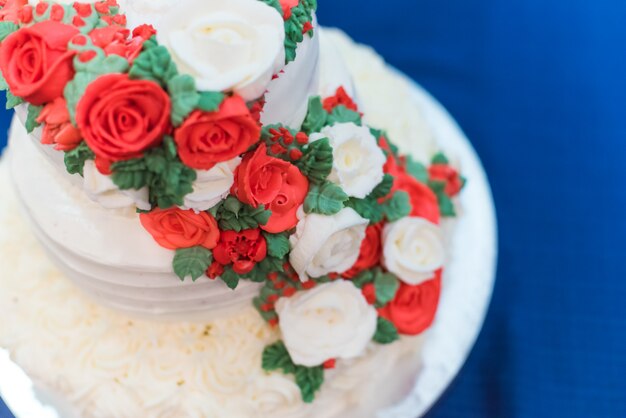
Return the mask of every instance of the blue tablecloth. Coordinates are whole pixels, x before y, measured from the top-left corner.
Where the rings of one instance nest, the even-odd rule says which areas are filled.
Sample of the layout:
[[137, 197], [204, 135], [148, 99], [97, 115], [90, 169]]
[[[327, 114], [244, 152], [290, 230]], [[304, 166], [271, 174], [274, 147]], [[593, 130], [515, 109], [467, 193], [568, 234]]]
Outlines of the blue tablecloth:
[[[319, 16], [322, 23], [342, 27], [357, 39], [370, 44], [384, 54], [390, 62], [415, 78], [438, 98], [458, 120], [480, 154], [491, 181], [499, 216], [500, 254], [497, 285], [487, 320], [478, 342], [462, 372], [428, 417], [498, 418], [527, 417], [626, 417], [626, 182], [626, 3], [622, 0], [587, 1], [581, 0], [468, 0], [429, 1], [321, 0]], [[3, 115], [2, 131], [8, 126], [8, 115]]]

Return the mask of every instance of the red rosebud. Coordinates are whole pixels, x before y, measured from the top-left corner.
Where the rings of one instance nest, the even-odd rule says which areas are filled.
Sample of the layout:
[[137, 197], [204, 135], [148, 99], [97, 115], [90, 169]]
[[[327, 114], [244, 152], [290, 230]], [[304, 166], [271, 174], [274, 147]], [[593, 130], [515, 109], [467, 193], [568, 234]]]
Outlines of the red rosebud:
[[214, 280], [221, 275], [224, 271], [224, 267], [219, 263], [214, 261], [207, 270], [207, 275], [210, 279]]
[[293, 228], [297, 223], [297, 210], [302, 204], [308, 192], [309, 186], [308, 180], [297, 167], [286, 161], [267, 155], [267, 149], [265, 144], [261, 144], [255, 151], [246, 155], [236, 171], [232, 191], [241, 201], [254, 207], [263, 205], [272, 212], [269, 222], [259, 228], [272, 233], [278, 233]]
[[334, 369], [336, 366], [336, 359], [329, 359], [323, 363], [323, 368], [326, 369]]
[[69, 151], [73, 149], [82, 142], [81, 132], [70, 123], [70, 116], [67, 107], [66, 101], [63, 97], [59, 97], [45, 106], [40, 113], [36, 120], [39, 123], [43, 126], [42, 130], [41, 143], [50, 145], [54, 144], [56, 149], [62, 151]]
[[[21, 21], [24, 23], [29, 23], [32, 19], [32, 6], [27, 6], [29, 0], [8, 0], [2, 5], [2, 9], [0, 9], [0, 21], [9, 21], [17, 24]], [[24, 9], [28, 8], [30, 15], [29, 20], [24, 18], [28, 15], [20, 12]]]
[[[30, 103], [36, 105], [42, 105], [62, 96], [66, 85], [74, 76], [74, 70], [72, 60], [75, 53], [67, 49], [68, 42], [79, 32], [76, 27], [48, 20], [33, 25], [29, 27], [24, 27], [9, 35], [0, 45], [0, 69], [12, 93]], [[42, 5], [47, 5], [47, 3], [39, 3], [38, 7]]]
[[77, 107], [76, 122], [90, 148], [97, 156], [114, 162], [141, 157], [146, 150], [160, 144], [164, 135], [169, 129], [170, 99], [166, 92], [155, 82], [146, 80], [131, 80], [126, 74], [108, 74], [98, 78], [88, 86]]
[[337, 90], [335, 95], [327, 98], [323, 101], [323, 105], [324, 109], [328, 112], [332, 112], [334, 108], [340, 105], [343, 105], [347, 108], [354, 111], [358, 111], [357, 105], [347, 93], [343, 87], [339, 87]]
[[380, 316], [392, 322], [401, 334], [410, 335], [417, 335], [421, 333], [431, 326], [435, 316], [439, 302], [441, 287], [441, 276], [442, 270], [438, 270], [435, 274], [434, 278], [418, 285], [408, 285], [402, 282], [394, 299], [383, 308], [379, 309]]
[[183, 210], [175, 207], [170, 209], [156, 209], [149, 213], [140, 214], [140, 220], [143, 226], [153, 237], [158, 244], [165, 248], [173, 250], [198, 246], [204, 247], [208, 249], [213, 249], [217, 244], [220, 234], [216, 221], [209, 213], [205, 212], [196, 213], [192, 210]]
[[463, 182], [457, 170], [446, 164], [433, 164], [428, 168], [430, 180], [444, 182], [445, 186], [444, 192], [449, 196], [452, 197], [458, 194], [461, 190], [463, 186]]
[[219, 241], [213, 252], [214, 257], [216, 261], [223, 265], [232, 265], [234, 271], [238, 274], [246, 274], [250, 272], [258, 262], [262, 261], [267, 256], [267, 246], [266, 241], [261, 233], [260, 229], [253, 229], [243, 230], [239, 232], [231, 231], [222, 231]]
[[235, 95], [224, 99], [217, 112], [194, 111], [175, 132], [175, 139], [181, 159], [189, 167], [202, 170], [208, 170], [218, 163], [230, 160], [242, 154], [260, 139], [260, 126], [253, 118], [244, 101], [240, 96]]

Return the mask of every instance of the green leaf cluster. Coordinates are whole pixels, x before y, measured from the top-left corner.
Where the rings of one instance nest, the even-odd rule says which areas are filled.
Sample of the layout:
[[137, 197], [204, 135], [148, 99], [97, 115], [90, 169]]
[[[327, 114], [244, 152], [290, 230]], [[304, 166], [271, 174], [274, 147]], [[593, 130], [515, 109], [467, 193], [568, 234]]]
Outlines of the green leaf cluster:
[[172, 106], [171, 113], [171, 119], [174, 126], [179, 126], [192, 111], [197, 108], [204, 111], [210, 112], [218, 110], [225, 96], [220, 92], [198, 92], [193, 77], [185, 74], [179, 74], [170, 78], [167, 82], [167, 87], [170, 94]]
[[324, 370], [322, 366], [308, 367], [297, 365], [293, 362], [283, 342], [279, 341], [277, 343], [267, 346], [264, 351], [262, 357], [262, 366], [265, 371], [280, 371], [286, 374], [290, 374], [294, 375], [296, 383], [300, 389], [303, 401], [307, 403], [313, 402], [316, 393], [321, 386], [324, 380]]
[[326, 181], [320, 185], [312, 185], [304, 201], [304, 209], [305, 213], [314, 213], [324, 215], [334, 215], [343, 209], [345, 204], [349, 199], [348, 195], [337, 185], [328, 181]]
[[213, 259], [211, 251], [200, 246], [190, 248], [178, 249], [175, 254], [173, 262], [173, 268], [176, 275], [183, 281], [189, 276], [194, 281], [204, 275], [206, 271], [211, 264]]
[[308, 134], [321, 131], [321, 130], [326, 124], [329, 115], [326, 111], [323, 106], [322, 100], [320, 96], [309, 97], [308, 105], [308, 109], [306, 117], [301, 127], [302, 131]]
[[328, 117], [327, 122], [326, 120], [327, 125], [333, 125], [337, 123], [353, 123], [357, 125], [362, 125], [362, 119], [361, 114], [350, 109], [343, 105], [339, 105], [334, 108]]
[[169, 51], [163, 46], [155, 46], [143, 50], [134, 61], [128, 75], [134, 79], [150, 80], [158, 83], [163, 87], [167, 86], [169, 80], [178, 74], [176, 65], [171, 58]]
[[37, 106], [30, 104], [28, 107], [27, 117], [25, 123], [25, 127], [28, 133], [31, 133], [37, 127], [41, 125], [41, 124], [37, 122], [37, 118], [38, 118], [44, 106]]
[[296, 163], [297, 166], [304, 175], [307, 176], [311, 183], [318, 185], [322, 184], [331, 173], [333, 165], [333, 149], [327, 138], [323, 138], [306, 145], [308, 146], [304, 149], [303, 156]]
[[182, 163], [178, 157], [175, 143], [171, 137], [165, 137], [162, 146], [147, 151], [144, 157], [115, 163], [111, 165], [113, 182], [122, 190], [139, 189], [145, 186], [149, 187], [151, 204], [164, 209], [174, 206], [182, 206], [184, 202], [184, 196], [193, 191], [193, 182], [196, 178], [196, 172]]
[[373, 338], [374, 341], [380, 344], [389, 344], [399, 339], [399, 335], [398, 331], [396, 327], [393, 323], [386, 319], [382, 317], [378, 317], [377, 322], [377, 326], [375, 334]]
[[87, 146], [86, 142], [82, 141], [77, 147], [72, 150], [65, 153], [64, 156], [64, 161], [66, 169], [69, 174], [78, 174], [83, 176], [84, 165], [87, 160], [91, 160], [95, 159], [95, 155], [91, 149]]
[[244, 204], [235, 197], [231, 195], [222, 202], [216, 210], [216, 217], [219, 221], [220, 230], [233, 230], [239, 233], [241, 230], [257, 228], [260, 225], [265, 225], [268, 221], [271, 215], [271, 211], [262, 206], [255, 208], [249, 205]]

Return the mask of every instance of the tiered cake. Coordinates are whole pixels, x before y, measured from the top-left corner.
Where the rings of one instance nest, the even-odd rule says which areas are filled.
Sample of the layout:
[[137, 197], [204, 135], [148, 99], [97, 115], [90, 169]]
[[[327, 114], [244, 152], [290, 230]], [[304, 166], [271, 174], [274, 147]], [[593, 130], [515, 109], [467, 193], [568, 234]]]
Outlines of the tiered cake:
[[[465, 182], [436, 146], [410, 99], [407, 83], [389, 71], [372, 51], [355, 45], [342, 34], [317, 27], [314, 0], [132, 0], [89, 3], [5, 1], [0, 10], [0, 65], [8, 102], [22, 122], [13, 125], [9, 150], [2, 162], [0, 260], [0, 313], [15, 320], [0, 327], [0, 342], [58, 408], [69, 418], [176, 417], [305, 417], [310, 418], [373, 417], [377, 410], [401, 399], [419, 371], [421, 343], [436, 314], [446, 260], [445, 225], [455, 214], [454, 198]], [[8, 188], [7, 176], [12, 179], [15, 193]]]

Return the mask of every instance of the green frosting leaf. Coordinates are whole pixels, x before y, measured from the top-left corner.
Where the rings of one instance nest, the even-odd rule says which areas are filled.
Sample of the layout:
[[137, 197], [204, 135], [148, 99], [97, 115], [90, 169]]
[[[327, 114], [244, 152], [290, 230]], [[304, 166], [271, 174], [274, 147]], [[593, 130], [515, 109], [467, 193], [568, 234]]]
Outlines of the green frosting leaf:
[[294, 374], [296, 382], [300, 389], [303, 401], [310, 404], [314, 399], [314, 396], [321, 386], [324, 380], [324, 370], [322, 366], [311, 367], [307, 367], [294, 364], [283, 342], [281, 341], [266, 347], [262, 356], [262, 366], [265, 371], [281, 371], [285, 374]]
[[456, 212], [454, 204], [449, 196], [445, 192], [446, 183], [442, 181], [429, 181], [428, 184], [435, 194], [437, 196], [440, 213], [441, 216], [448, 217], [456, 217]]
[[375, 271], [371, 269], [368, 269], [363, 271], [356, 276], [352, 281], [352, 282], [357, 288], [362, 289], [366, 284], [373, 283], [375, 279]]
[[389, 344], [399, 339], [398, 331], [396, 327], [393, 323], [382, 317], [378, 317], [377, 324], [377, 328], [373, 340], [381, 344]]
[[383, 177], [382, 181], [378, 184], [370, 194], [367, 198], [376, 199], [386, 197], [391, 191], [393, 184], [394, 179], [391, 175], [386, 173]]
[[14, 95], [7, 89], [6, 92], [6, 108], [7, 110], [12, 109], [17, 106], [23, 103], [25, 101], [22, 99]]
[[174, 273], [183, 281], [189, 276], [194, 281], [204, 275], [206, 271], [211, 264], [213, 256], [210, 250], [200, 246], [186, 248], [177, 250], [173, 261]]
[[176, 65], [172, 60], [169, 51], [163, 46], [157, 46], [143, 50], [134, 61], [129, 73], [130, 77], [136, 79], [151, 80], [156, 82], [163, 86], [167, 86], [168, 83], [178, 72]]
[[333, 163], [333, 149], [326, 137], [309, 144], [305, 149], [302, 158], [295, 163], [303, 174], [308, 177], [311, 183], [319, 185], [323, 183], [332, 171]]
[[0, 42], [2, 41], [11, 34], [19, 29], [18, 25], [12, 22], [8, 21], [3, 21], [1, 22], [0, 23]]
[[333, 215], [339, 212], [344, 207], [344, 203], [349, 199], [348, 195], [336, 184], [327, 181], [321, 185], [313, 185], [310, 189], [304, 201], [304, 211], [307, 213], [315, 213], [325, 215]]
[[427, 183], [429, 177], [427, 168], [421, 163], [416, 161], [410, 156], [406, 156], [406, 169], [409, 174], [413, 177], [419, 181], [423, 183]]
[[411, 206], [409, 196], [406, 192], [402, 191], [396, 191], [392, 197], [386, 201], [383, 205], [383, 211], [389, 222], [393, 222], [405, 217], [409, 215], [411, 211]]
[[380, 270], [378, 270], [375, 276], [374, 282], [376, 298], [376, 303], [378, 307], [383, 307], [392, 300], [393, 300], [400, 286], [400, 283], [397, 277], [392, 274], [388, 273], [384, 273]]
[[441, 152], [439, 152], [433, 156], [431, 162], [433, 164], [442, 164], [446, 165], [449, 164], [449, 161], [445, 154]]
[[77, 72], [74, 77], [65, 87], [64, 92], [64, 96], [66, 100], [68, 110], [72, 123], [75, 123], [75, 114], [78, 103], [83, 96], [87, 86], [97, 78], [97, 75], [85, 72]]
[[343, 105], [339, 105], [334, 108], [332, 112], [329, 116], [327, 122], [328, 125], [333, 125], [336, 123], [348, 123], [350, 122], [360, 126], [362, 123], [361, 115], [359, 113], [349, 109]]
[[315, 394], [320, 388], [324, 381], [324, 370], [322, 366], [312, 367], [311, 368], [298, 366], [295, 373], [296, 383], [300, 389], [303, 401], [306, 403], [312, 403], [314, 400]]
[[142, 158], [117, 162], [111, 165], [112, 174], [111, 177], [113, 181], [121, 190], [140, 189], [150, 184], [152, 173], [147, 168], [146, 160]]
[[366, 199], [351, 198], [346, 202], [346, 206], [353, 209], [362, 217], [369, 220], [372, 225], [379, 222], [383, 219], [384, 215], [383, 206], [375, 199], [366, 198]]
[[241, 277], [235, 272], [234, 272], [230, 266], [225, 266], [224, 271], [220, 276], [221, 280], [232, 290], [236, 289], [239, 283]]
[[262, 206], [256, 208], [242, 203], [235, 196], [229, 196], [221, 205], [217, 213], [218, 215], [220, 229], [225, 230], [233, 230], [237, 232], [246, 229], [251, 229], [256, 228], [260, 225], [265, 225], [268, 221], [271, 215], [271, 211], [267, 210]]
[[84, 165], [86, 160], [92, 160], [95, 158], [95, 154], [93, 152], [83, 140], [77, 147], [72, 150], [65, 153], [64, 158], [66, 169], [69, 174], [79, 174], [83, 177], [83, 171]]
[[281, 340], [275, 343], [266, 347], [263, 352], [262, 357], [262, 368], [267, 371], [274, 371], [279, 370], [286, 374], [293, 374], [296, 370], [296, 366], [293, 362], [289, 354], [285, 345]]
[[38, 118], [43, 108], [43, 106], [28, 105], [28, 110], [27, 117], [25, 122], [25, 126], [28, 133], [31, 133], [37, 127], [41, 125], [36, 119]]
[[200, 92], [199, 101], [198, 99], [197, 107], [201, 110], [208, 112], [213, 112], [218, 110], [225, 97], [224, 93], [218, 92]]
[[283, 234], [274, 234], [264, 233], [267, 245], [267, 250], [269, 255], [278, 259], [282, 259], [289, 253], [290, 249], [290, 245], [289, 240], [287, 236]]
[[198, 104], [200, 99], [200, 95], [196, 90], [195, 81], [191, 76], [185, 74], [181, 75], [177, 75], [168, 81], [168, 88], [171, 98], [172, 106], [171, 115], [171, 119], [174, 126], [179, 126]]
[[302, 131], [308, 134], [315, 132], [319, 132], [326, 124], [329, 115], [323, 107], [322, 101], [320, 96], [317, 96], [309, 98], [307, 115], [302, 125]]

